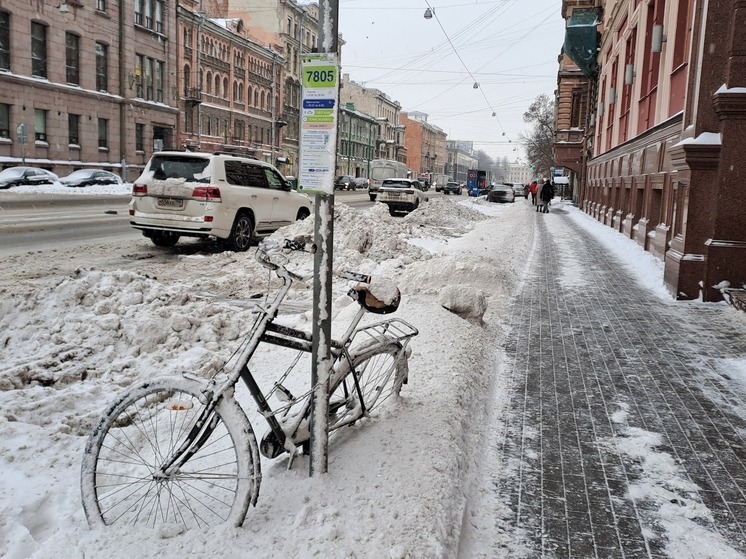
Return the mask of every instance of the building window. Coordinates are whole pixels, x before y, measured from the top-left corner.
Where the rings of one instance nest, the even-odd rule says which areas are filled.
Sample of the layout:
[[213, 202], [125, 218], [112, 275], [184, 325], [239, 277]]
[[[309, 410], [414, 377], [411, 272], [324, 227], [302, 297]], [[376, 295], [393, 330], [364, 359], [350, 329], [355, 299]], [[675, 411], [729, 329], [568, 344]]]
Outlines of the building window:
[[10, 13], [0, 11], [0, 69], [10, 70]]
[[35, 109], [34, 114], [35, 140], [39, 142], [47, 142], [46, 126], [47, 116], [47, 111], [40, 109]]
[[164, 62], [160, 61], [155, 61], [155, 79], [156, 101], [163, 103], [164, 101], [163, 81], [164, 71]]
[[165, 0], [135, 0], [134, 5], [135, 24], [137, 25], [162, 34], [165, 28]]
[[106, 12], [107, 10], [107, 1], [105, 0], [96, 0], [96, 9], [101, 12]]
[[79, 125], [80, 119], [79, 115], [73, 114], [68, 114], [68, 140], [70, 145], [74, 145], [79, 146]]
[[153, 67], [154, 63], [153, 59], [149, 58], [145, 58], [145, 73], [144, 77], [145, 81], [145, 98], [148, 100], [153, 100], [154, 96], [154, 74]]
[[143, 71], [145, 56], [137, 54], [135, 58], [134, 76], [135, 92], [135, 97], [143, 98]]
[[108, 119], [104, 119], [98, 118], [98, 148], [108, 148]]
[[96, 42], [96, 89], [99, 91], [108, 91], [108, 45]]
[[38, 77], [47, 78], [47, 26], [32, 21], [31, 25], [32, 75]]
[[164, 0], [156, 0], [155, 5], [155, 13], [154, 17], [155, 23], [155, 31], [162, 34], [164, 31]]
[[79, 36], [72, 33], [67, 32], [65, 36], [66, 48], [66, 82], [72, 84], [79, 84]]
[[137, 123], [135, 126], [135, 151], [144, 151], [144, 124]]
[[0, 103], [0, 138], [10, 139], [10, 105], [6, 104]]

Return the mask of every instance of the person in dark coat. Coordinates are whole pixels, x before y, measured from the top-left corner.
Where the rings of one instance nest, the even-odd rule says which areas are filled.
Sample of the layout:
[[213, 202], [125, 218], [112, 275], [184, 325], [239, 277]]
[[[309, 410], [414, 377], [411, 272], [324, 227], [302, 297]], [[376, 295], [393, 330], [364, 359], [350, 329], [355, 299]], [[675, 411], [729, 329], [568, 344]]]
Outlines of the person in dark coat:
[[548, 207], [550, 202], [554, 196], [554, 188], [551, 182], [547, 179], [541, 188], [540, 194], [540, 198], [543, 203], [543, 208], [542, 213], [549, 213]]

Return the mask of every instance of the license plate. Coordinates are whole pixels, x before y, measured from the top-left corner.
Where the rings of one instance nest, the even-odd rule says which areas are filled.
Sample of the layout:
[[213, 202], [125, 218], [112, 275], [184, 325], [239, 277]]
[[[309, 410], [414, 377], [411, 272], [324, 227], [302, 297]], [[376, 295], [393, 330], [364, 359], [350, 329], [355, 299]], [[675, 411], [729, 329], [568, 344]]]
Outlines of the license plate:
[[400, 197], [401, 193], [397, 192], [391, 192], [387, 194], [392, 197]]
[[159, 197], [157, 200], [157, 205], [160, 207], [170, 208], [175, 209], [182, 208], [184, 203], [183, 199], [178, 198], [164, 197]]

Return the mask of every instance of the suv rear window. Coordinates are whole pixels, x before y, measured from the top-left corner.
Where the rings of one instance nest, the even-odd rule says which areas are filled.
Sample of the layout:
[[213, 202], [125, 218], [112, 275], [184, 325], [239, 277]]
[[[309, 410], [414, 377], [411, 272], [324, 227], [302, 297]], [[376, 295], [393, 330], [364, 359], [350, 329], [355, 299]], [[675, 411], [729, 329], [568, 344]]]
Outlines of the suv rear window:
[[153, 174], [153, 178], [159, 180], [164, 180], [170, 178], [182, 178], [190, 182], [210, 182], [209, 170], [208, 167], [210, 160], [206, 158], [201, 158], [158, 156], [154, 156], [151, 161], [150, 170]]
[[384, 180], [382, 184], [383, 187], [398, 188], [411, 188], [413, 185], [408, 182], [397, 181], [389, 180]]

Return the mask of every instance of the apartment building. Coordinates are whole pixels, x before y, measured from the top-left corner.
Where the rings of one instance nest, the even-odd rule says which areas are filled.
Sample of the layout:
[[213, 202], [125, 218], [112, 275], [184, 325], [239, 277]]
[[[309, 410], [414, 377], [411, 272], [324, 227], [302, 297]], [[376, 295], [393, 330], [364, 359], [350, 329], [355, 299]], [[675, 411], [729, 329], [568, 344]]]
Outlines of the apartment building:
[[457, 140], [446, 140], [446, 164], [444, 168], [444, 173], [449, 176], [455, 181], [462, 183], [466, 183], [468, 176], [468, 169], [478, 169], [478, 159], [474, 154], [473, 142]]
[[443, 175], [447, 161], [446, 142], [447, 135], [443, 130], [427, 121], [428, 115], [420, 111], [400, 112], [400, 124], [404, 126], [404, 141], [407, 149], [408, 167], [418, 176], [427, 175]]
[[54, 3], [7, 0], [0, 5], [0, 165], [6, 167], [24, 163], [45, 168], [61, 175], [86, 167], [106, 168], [122, 174], [128, 180], [135, 178], [154, 150], [173, 147], [178, 111], [174, 62], [176, 6], [163, 0], [136, 0], [132, 2], [97, 0]]
[[343, 74], [340, 92], [340, 102], [343, 106], [348, 103], [352, 103], [357, 110], [373, 117], [380, 123], [380, 135], [376, 138], [375, 153], [375, 159], [386, 159], [398, 161], [407, 164], [409, 168], [407, 149], [404, 143], [404, 127], [400, 121], [401, 104], [397, 101], [393, 100], [385, 93], [375, 88], [367, 88], [351, 80], [348, 74]]
[[[741, 44], [746, 14], [739, 0], [700, 3], [693, 0], [563, 0], [563, 14], [569, 23], [564, 51], [589, 78], [582, 144], [578, 204], [587, 213], [635, 241], [664, 262], [664, 284], [677, 299], [723, 300], [723, 286], [741, 290], [746, 284], [746, 208], [740, 201], [746, 178], [746, 157], [742, 147], [746, 142], [746, 53]], [[560, 74], [558, 92], [565, 92]], [[592, 59], [581, 53], [596, 53]]]
[[176, 54], [178, 68], [177, 87], [180, 94], [180, 119], [178, 123], [179, 148], [197, 151], [224, 151], [255, 158], [277, 165], [284, 174], [292, 174], [287, 170], [288, 156], [281, 146], [280, 130], [287, 123], [282, 117], [282, 101], [285, 59], [278, 47], [263, 46], [251, 34], [242, 19], [227, 17], [227, 9], [212, 2], [201, 3], [197, 0], [181, 0], [177, 13], [177, 35], [179, 39]]
[[301, 4], [292, 0], [204, 0], [205, 5], [211, 5], [213, 10], [222, 11], [232, 18], [240, 18], [256, 40], [277, 50], [283, 54], [283, 79], [281, 87], [280, 103], [275, 118], [275, 129], [283, 155], [277, 163], [281, 165], [281, 170], [287, 175], [298, 176], [301, 101], [301, 54], [318, 51], [318, 3]]

